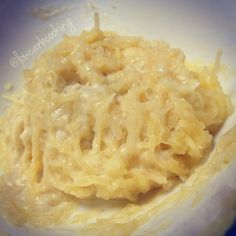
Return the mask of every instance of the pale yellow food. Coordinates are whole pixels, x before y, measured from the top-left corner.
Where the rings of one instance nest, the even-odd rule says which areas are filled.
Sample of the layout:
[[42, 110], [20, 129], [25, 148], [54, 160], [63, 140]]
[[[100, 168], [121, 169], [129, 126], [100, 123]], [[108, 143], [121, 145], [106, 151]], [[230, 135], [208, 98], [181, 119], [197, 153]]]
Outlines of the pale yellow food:
[[56, 47], [40, 57], [34, 65], [33, 69], [25, 71], [25, 82], [24, 91], [10, 98], [13, 102], [7, 112], [0, 119], [0, 158], [2, 173], [0, 191], [3, 211], [14, 217], [16, 223], [22, 224], [28, 222], [38, 225], [57, 224], [67, 219], [80, 204], [80, 200], [101, 198], [108, 201], [112, 199], [125, 199], [135, 202], [141, 193], [146, 193], [155, 188], [166, 189], [172, 187], [177, 180], [186, 180], [194, 168], [210, 149], [213, 135], [232, 112], [232, 107], [228, 97], [224, 94], [216, 77], [216, 68], [197, 68], [186, 64], [182, 50], [170, 48], [166, 42], [146, 41], [140, 38], [123, 37], [111, 32], [102, 32], [96, 25], [93, 30], [75, 37], [67, 36]]

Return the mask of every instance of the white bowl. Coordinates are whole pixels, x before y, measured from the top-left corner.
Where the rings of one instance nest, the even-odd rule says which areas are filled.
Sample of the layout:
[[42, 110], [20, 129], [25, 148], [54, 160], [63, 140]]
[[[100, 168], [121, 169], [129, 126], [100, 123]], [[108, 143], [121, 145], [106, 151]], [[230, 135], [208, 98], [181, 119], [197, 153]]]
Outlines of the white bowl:
[[[78, 34], [85, 29], [90, 29], [93, 25], [93, 17], [94, 9], [100, 13], [101, 29], [115, 31], [121, 34], [142, 36], [146, 39], [162, 39], [169, 42], [171, 46], [180, 48], [185, 52], [187, 59], [199, 61], [206, 63], [213, 62], [217, 49], [223, 49], [222, 63], [230, 68], [228, 74], [221, 74], [221, 82], [225, 92], [231, 97], [233, 105], [236, 110], [236, 30], [236, 4], [234, 0], [217, 1], [173, 0], [164, 1], [158, 0], [121, 1], [115, 0], [79, 1], [74, 0], [68, 1], [64, 0], [56, 1], [9, 1], [5, 0], [0, 3], [0, 28], [1, 34], [0, 69], [1, 73], [0, 86], [1, 92], [5, 92], [3, 88], [6, 82], [16, 82], [20, 80], [22, 69], [30, 67], [34, 59], [61, 40], [64, 34]], [[135, 231], [133, 235], [179, 235], [183, 236], [194, 235], [222, 235], [236, 215], [235, 205], [236, 201], [236, 160], [233, 163], [213, 177], [207, 184], [195, 191], [202, 196], [196, 206], [191, 203], [196, 195], [193, 188], [193, 195], [183, 202], [173, 211], [169, 210], [152, 218]], [[3, 231], [13, 236], [75, 235], [75, 232], [57, 232], [28, 228], [18, 228], [0, 220], [0, 236]], [[52, 39], [38, 50], [23, 58], [35, 44], [52, 30], [50, 24], [56, 27], [65, 26], [67, 21], [67, 26], [57, 31]], [[220, 131], [219, 136], [231, 128], [236, 122], [236, 116], [235, 111]], [[46, 21], [40, 18], [47, 16], [43, 10], [37, 15], [33, 15], [36, 11], [45, 6], [53, 6], [53, 10]], [[1, 100], [1, 110], [4, 110], [5, 103]]]

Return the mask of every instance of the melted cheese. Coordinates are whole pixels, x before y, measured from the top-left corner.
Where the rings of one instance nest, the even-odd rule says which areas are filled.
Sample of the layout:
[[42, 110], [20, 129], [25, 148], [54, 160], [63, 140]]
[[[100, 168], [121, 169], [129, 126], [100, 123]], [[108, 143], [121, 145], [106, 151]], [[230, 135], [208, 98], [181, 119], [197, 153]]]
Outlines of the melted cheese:
[[[167, 189], [173, 186], [179, 179], [185, 181], [193, 169], [210, 149], [213, 135], [233, 110], [228, 97], [224, 94], [217, 79], [216, 72], [217, 63], [214, 69], [191, 67], [186, 64], [183, 52], [179, 49], [171, 49], [167, 43], [158, 41], [145, 41], [141, 38], [120, 36], [112, 32], [101, 32], [98, 23], [93, 30], [75, 37], [67, 36], [56, 47], [40, 57], [31, 70], [25, 71], [25, 89], [18, 98], [12, 98], [12, 105], [1, 118], [0, 135], [0, 158], [4, 175], [1, 178], [0, 198], [5, 211], [19, 224], [30, 223], [41, 226], [58, 224], [66, 219], [71, 222], [85, 221], [91, 217], [91, 212], [72, 217], [73, 213], [84, 199], [102, 199], [109, 202], [113, 199], [136, 201], [141, 193], [146, 193], [155, 188]], [[4, 196], [7, 191], [8, 197]]]

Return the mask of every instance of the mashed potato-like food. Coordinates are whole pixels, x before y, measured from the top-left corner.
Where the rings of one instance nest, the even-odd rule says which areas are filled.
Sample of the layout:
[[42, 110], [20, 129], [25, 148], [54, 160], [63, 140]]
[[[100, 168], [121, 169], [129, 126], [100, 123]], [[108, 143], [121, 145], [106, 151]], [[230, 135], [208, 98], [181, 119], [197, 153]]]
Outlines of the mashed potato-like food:
[[[170, 48], [167, 43], [156, 41], [145, 41], [141, 38], [120, 36], [112, 32], [103, 32], [96, 26], [92, 31], [84, 32], [79, 36], [66, 36], [63, 41], [38, 59], [31, 70], [25, 71], [25, 83], [24, 90], [11, 98], [12, 104], [6, 113], [0, 119], [0, 158], [3, 173], [1, 179], [1, 195], [9, 193], [8, 199], [4, 198], [4, 207], [13, 215], [18, 212], [29, 218], [39, 216], [43, 212], [57, 221], [56, 216], [62, 209], [57, 205], [62, 202], [64, 208], [71, 201], [98, 198], [107, 200], [114, 199], [126, 199], [134, 202], [141, 193], [145, 193], [155, 188], [169, 188], [179, 179], [184, 181], [210, 148], [213, 135], [233, 110], [228, 97], [224, 95], [216, 76], [216, 68], [196, 68], [186, 64], [182, 50]], [[19, 221], [25, 217], [19, 217]], [[44, 219], [40, 219], [42, 225]]]

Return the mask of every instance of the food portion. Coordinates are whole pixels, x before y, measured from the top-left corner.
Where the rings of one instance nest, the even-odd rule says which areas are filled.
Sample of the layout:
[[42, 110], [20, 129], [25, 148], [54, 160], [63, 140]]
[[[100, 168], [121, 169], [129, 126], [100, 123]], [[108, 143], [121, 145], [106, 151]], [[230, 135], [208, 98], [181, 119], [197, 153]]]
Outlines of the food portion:
[[191, 66], [186, 62], [184, 53], [179, 49], [173, 49], [164, 41], [147, 41], [137, 37], [124, 37], [112, 32], [102, 32], [96, 24], [93, 30], [83, 32], [78, 36], [65, 36], [64, 40], [39, 58], [31, 69], [24, 72], [25, 82], [23, 91], [8, 98], [13, 102], [0, 121], [0, 159], [2, 174], [0, 181], [0, 197], [2, 209], [10, 215], [14, 215], [16, 222], [24, 223], [33, 218], [38, 225], [44, 225], [46, 221], [53, 223], [61, 221], [70, 215], [72, 210], [79, 207], [80, 201], [87, 199], [101, 199], [105, 200], [122, 199], [134, 202], [142, 195], [153, 189], [169, 189], [179, 181], [186, 181], [194, 168], [209, 152], [214, 135], [233, 110], [228, 97], [224, 94], [217, 78], [217, 64], [212, 68]]

